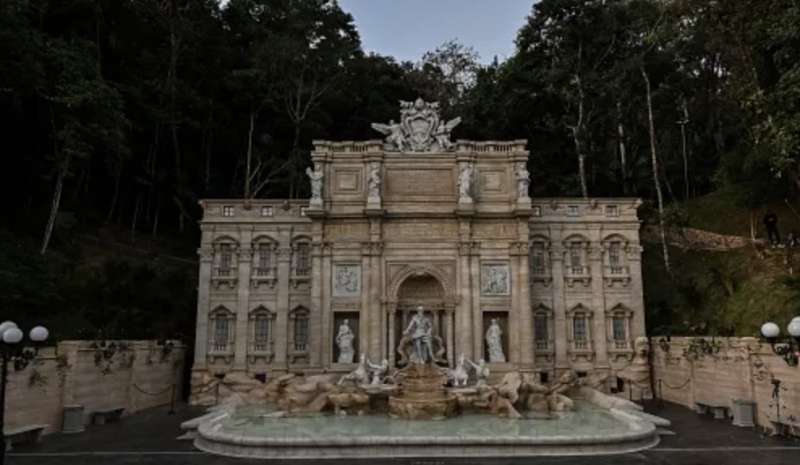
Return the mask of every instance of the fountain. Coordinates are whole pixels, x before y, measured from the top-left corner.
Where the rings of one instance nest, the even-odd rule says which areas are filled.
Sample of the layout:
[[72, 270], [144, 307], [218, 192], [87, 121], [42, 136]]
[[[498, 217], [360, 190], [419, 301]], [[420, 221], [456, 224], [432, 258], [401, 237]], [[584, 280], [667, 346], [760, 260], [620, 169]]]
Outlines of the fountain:
[[600, 375], [581, 378], [569, 369], [548, 386], [536, 382], [532, 375], [513, 371], [506, 373], [494, 384], [488, 383], [489, 369], [483, 359], [476, 363], [461, 355], [453, 369], [438, 366], [444, 362], [441, 340], [432, 333], [432, 324], [419, 307], [398, 344], [398, 352], [405, 365], [401, 370], [390, 370], [387, 360], [375, 365], [362, 354], [355, 370], [344, 375], [328, 374], [305, 376], [285, 375], [268, 383], [258, 395], [264, 397], [258, 403], [235, 395], [203, 417], [186, 423], [186, 429], [196, 429], [195, 446], [204, 451], [230, 456], [266, 458], [379, 457], [513, 456], [597, 454], [633, 452], [655, 446], [659, 440], [657, 426], [668, 426], [670, 422], [645, 413], [633, 402], [600, 392], [606, 378]]

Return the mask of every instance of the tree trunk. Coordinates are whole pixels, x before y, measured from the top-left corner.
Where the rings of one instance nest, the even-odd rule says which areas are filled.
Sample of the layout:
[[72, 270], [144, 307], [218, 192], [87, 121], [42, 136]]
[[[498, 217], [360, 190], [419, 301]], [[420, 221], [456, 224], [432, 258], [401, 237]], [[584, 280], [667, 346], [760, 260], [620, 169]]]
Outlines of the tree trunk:
[[575, 74], [575, 81], [578, 91], [578, 114], [576, 124], [571, 127], [576, 153], [578, 160], [578, 171], [582, 195], [585, 199], [589, 197], [585, 168], [585, 155], [583, 151], [583, 145], [581, 139], [583, 133], [584, 117], [584, 94], [580, 74]]
[[244, 192], [244, 199], [251, 199], [251, 181], [252, 175], [251, 171], [252, 167], [252, 161], [253, 141], [254, 127], [256, 116], [256, 110], [251, 110], [249, 117], [249, 124], [246, 159]]
[[64, 180], [68, 174], [71, 157], [65, 154], [65, 158], [61, 164], [56, 179], [49, 217], [47, 222], [41, 247], [39, 254], [44, 255], [47, 251], [52, 234], [59, 209]]
[[649, 78], [644, 66], [640, 66], [640, 71], [645, 83], [646, 91], [646, 98], [648, 114], [649, 132], [652, 172], [654, 184], [657, 196], [659, 219], [659, 224], [663, 258], [666, 271], [671, 274], [671, 271], [664, 219], [664, 205], [662, 192], [659, 177], [659, 170], [657, 154], [654, 121], [652, 106], [652, 101], [651, 86]]
[[625, 139], [625, 132], [622, 120], [622, 108], [621, 101], [616, 101], [617, 119], [618, 142], [620, 162], [620, 167], [622, 179], [622, 187], [624, 196], [628, 194], [628, 185], [627, 162], [627, 155]]
[[142, 195], [140, 192], [137, 196], [133, 213], [131, 227], [131, 242], [135, 241], [135, 237], [138, 219], [141, 203], [141, 199]]
[[682, 148], [683, 170], [684, 178], [685, 196], [684, 200], [689, 200], [690, 196], [690, 190], [688, 166], [687, 144], [685, 127], [689, 122], [689, 117], [687, 103], [684, 97], [682, 100], [682, 107], [683, 119], [679, 122], [681, 130]]
[[121, 168], [115, 173], [114, 182], [114, 189], [108, 213], [106, 219], [106, 224], [111, 223], [118, 200], [121, 181], [122, 168]]

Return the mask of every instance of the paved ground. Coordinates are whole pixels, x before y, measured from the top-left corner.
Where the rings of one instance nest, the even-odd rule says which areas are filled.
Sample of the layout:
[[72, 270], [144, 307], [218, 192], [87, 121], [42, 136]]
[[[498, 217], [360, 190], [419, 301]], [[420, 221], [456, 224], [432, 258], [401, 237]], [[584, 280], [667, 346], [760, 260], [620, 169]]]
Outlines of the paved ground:
[[[332, 465], [518, 465], [527, 464], [556, 465], [795, 465], [800, 464], [800, 441], [763, 437], [753, 430], [734, 427], [727, 421], [715, 421], [709, 416], [700, 416], [680, 406], [667, 404], [662, 407], [649, 406], [648, 411], [670, 419], [675, 436], [664, 436], [659, 447], [641, 453], [610, 456], [582, 457], [539, 457], [527, 459], [480, 459], [476, 458], [442, 459], [414, 459], [334, 460], [326, 462]], [[196, 451], [190, 441], [177, 441], [180, 422], [203, 413], [199, 409], [181, 406], [176, 415], [167, 415], [167, 409], [155, 409], [106, 425], [89, 427], [86, 432], [74, 435], [50, 435], [39, 445], [18, 446], [8, 457], [6, 464], [15, 465], [244, 465], [268, 462], [220, 457]], [[272, 464], [311, 465], [321, 461], [294, 461], [269, 461]]]

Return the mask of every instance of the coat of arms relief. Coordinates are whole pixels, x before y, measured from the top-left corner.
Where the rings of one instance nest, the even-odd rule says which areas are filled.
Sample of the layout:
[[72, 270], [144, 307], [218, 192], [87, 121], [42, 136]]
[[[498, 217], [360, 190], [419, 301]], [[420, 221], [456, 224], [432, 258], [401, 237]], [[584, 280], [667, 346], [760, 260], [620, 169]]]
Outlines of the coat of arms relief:
[[372, 128], [386, 135], [384, 149], [388, 151], [407, 152], [438, 152], [454, 150], [454, 145], [450, 139], [450, 133], [461, 121], [461, 117], [446, 121], [441, 121], [439, 114], [439, 102], [427, 102], [419, 98], [413, 102], [409, 101], [400, 101], [401, 111], [401, 118], [399, 124], [392, 120], [387, 124], [372, 123]]

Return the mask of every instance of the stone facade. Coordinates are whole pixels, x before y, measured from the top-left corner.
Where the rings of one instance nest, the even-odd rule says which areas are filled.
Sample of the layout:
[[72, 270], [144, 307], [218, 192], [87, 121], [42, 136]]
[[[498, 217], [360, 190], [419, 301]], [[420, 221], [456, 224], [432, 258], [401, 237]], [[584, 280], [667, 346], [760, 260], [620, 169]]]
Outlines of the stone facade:
[[[413, 133], [390, 132], [387, 141], [341, 142], [316, 141], [309, 175], [318, 195], [310, 201], [285, 200], [204, 200], [201, 230], [198, 313], [194, 369], [196, 390], [214, 374], [237, 372], [268, 379], [281, 373], [347, 371], [355, 366], [338, 362], [337, 332], [345, 318], [356, 336], [354, 363], [363, 354], [375, 362], [386, 358], [393, 367], [401, 361], [396, 349], [414, 309], [421, 304], [433, 321], [435, 334], [445, 345], [445, 357], [452, 367], [460, 353], [473, 360], [488, 359], [485, 334], [493, 318], [500, 324], [505, 362], [491, 364], [493, 374], [515, 369], [540, 373], [545, 382], [565, 370], [618, 372], [631, 362], [635, 337], [645, 335], [637, 199], [529, 198], [526, 141], [488, 142], [457, 141], [448, 146], [442, 135], [413, 134], [425, 121], [413, 105], [405, 107], [403, 127]], [[415, 136], [417, 152], [402, 149]], [[447, 131], [458, 121], [440, 125]]]

